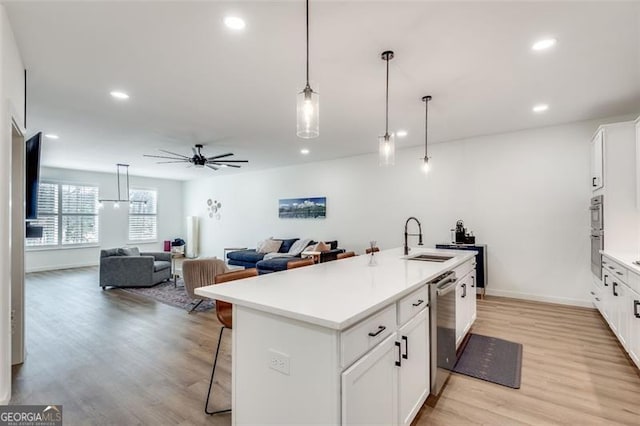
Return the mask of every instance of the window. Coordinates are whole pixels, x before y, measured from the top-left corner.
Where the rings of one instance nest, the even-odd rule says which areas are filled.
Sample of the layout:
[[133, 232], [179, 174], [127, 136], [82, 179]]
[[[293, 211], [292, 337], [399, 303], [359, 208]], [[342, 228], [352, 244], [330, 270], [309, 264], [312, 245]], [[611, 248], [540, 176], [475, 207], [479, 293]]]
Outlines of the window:
[[133, 242], [152, 241], [157, 240], [157, 190], [135, 189], [131, 188], [129, 195], [129, 241]]
[[38, 219], [32, 223], [37, 226], [43, 226], [43, 237], [38, 239], [26, 239], [26, 247], [51, 247], [91, 245], [99, 243], [99, 224], [97, 207], [98, 199], [98, 188], [94, 186], [77, 185], [42, 182], [39, 186]]

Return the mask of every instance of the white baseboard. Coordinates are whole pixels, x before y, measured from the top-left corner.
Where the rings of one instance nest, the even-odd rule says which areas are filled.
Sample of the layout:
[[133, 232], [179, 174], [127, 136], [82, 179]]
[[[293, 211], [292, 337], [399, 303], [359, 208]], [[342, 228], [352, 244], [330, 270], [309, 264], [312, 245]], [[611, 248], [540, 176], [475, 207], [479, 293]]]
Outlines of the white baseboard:
[[511, 298], [558, 304], [591, 308], [595, 308], [590, 300], [586, 299], [587, 300], [574, 299], [558, 297], [537, 295], [512, 291], [504, 290], [487, 289], [486, 294], [492, 296], [508, 297]]
[[87, 262], [83, 263], [72, 264], [58, 265], [52, 265], [26, 269], [26, 273], [36, 272], [40, 272], [58, 270], [78, 268], [84, 267], [97, 266], [99, 265], [99, 262]]

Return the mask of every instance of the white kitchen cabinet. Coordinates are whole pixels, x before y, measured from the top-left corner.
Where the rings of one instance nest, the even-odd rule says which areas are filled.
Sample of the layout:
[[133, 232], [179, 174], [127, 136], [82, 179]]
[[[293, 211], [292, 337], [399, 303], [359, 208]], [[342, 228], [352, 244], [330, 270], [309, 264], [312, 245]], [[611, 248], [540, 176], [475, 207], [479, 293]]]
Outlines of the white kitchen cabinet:
[[628, 350], [629, 354], [636, 364], [640, 367], [640, 294], [632, 290], [629, 290], [627, 301], [630, 307], [629, 324], [629, 328], [628, 333], [629, 337], [628, 342]]
[[384, 424], [396, 424], [398, 417], [398, 368], [395, 363], [398, 362], [400, 349], [396, 333], [393, 334], [359, 360], [342, 374], [342, 424], [347, 425]]
[[591, 142], [591, 187], [593, 192], [604, 187], [604, 175], [603, 171], [604, 163], [604, 129], [599, 129]]
[[640, 116], [635, 123], [635, 135], [636, 157], [636, 208], [640, 211]]
[[456, 288], [456, 348], [460, 345], [476, 318], [476, 303], [475, 280], [475, 271], [472, 271], [460, 279], [458, 281]]
[[429, 327], [428, 308], [424, 310], [405, 325], [399, 329], [398, 336], [401, 346], [401, 365], [399, 371], [398, 391], [399, 395], [399, 425], [410, 425], [412, 420], [418, 412], [426, 399], [430, 391], [430, 368], [429, 341]]

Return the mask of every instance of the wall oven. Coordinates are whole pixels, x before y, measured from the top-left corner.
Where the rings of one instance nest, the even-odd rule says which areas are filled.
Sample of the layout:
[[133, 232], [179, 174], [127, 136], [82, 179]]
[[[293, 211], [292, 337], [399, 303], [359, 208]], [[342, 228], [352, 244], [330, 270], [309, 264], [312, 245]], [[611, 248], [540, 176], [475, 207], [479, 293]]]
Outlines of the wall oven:
[[602, 257], [600, 251], [604, 249], [604, 233], [603, 210], [603, 195], [592, 197], [590, 206], [591, 226], [591, 269], [593, 274], [600, 279], [602, 278]]

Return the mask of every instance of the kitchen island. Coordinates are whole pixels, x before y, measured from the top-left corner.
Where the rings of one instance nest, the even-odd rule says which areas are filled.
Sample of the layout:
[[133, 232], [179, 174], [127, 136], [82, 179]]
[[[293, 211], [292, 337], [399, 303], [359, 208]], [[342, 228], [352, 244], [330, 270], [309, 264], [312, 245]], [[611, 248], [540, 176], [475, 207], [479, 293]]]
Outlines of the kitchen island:
[[[400, 248], [375, 253], [375, 266], [369, 266], [371, 256], [365, 255], [197, 289], [197, 295], [233, 303], [232, 374], [232, 419], [234, 424], [342, 424], [361, 423], [409, 424], [425, 401], [430, 389], [429, 325], [429, 292], [427, 283], [449, 271], [455, 270], [461, 289], [472, 286], [474, 252], [413, 248], [410, 255], [425, 253], [452, 256], [444, 262], [431, 262], [407, 259]], [[459, 327], [456, 312], [456, 329], [466, 333], [475, 318], [475, 297], [472, 312], [464, 313], [464, 325]]]

